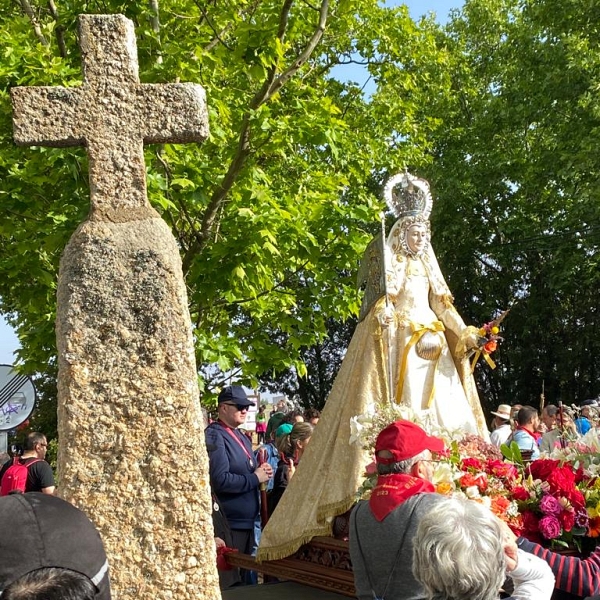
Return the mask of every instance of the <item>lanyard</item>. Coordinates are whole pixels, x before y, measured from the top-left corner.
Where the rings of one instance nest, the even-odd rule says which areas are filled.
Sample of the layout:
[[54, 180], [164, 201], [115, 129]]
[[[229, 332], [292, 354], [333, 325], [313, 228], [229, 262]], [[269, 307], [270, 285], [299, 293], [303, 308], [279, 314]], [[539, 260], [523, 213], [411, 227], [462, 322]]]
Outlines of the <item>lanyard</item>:
[[219, 425], [229, 434], [242, 449], [249, 460], [250, 467], [253, 468], [254, 464], [253, 463], [253, 458], [246, 447], [239, 438], [230, 427], [226, 425], [222, 422], [218, 421]]

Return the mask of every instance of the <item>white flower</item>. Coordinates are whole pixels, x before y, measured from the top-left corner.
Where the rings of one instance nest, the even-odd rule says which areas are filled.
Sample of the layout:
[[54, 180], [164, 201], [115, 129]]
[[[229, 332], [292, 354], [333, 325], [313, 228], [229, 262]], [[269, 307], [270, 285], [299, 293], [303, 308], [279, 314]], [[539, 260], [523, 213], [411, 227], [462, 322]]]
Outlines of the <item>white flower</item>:
[[355, 416], [350, 419], [350, 429], [351, 433], [349, 443], [352, 444], [361, 442], [361, 434], [365, 429], [363, 425], [359, 419], [361, 415]]
[[377, 405], [374, 403], [368, 403], [365, 408], [365, 412], [359, 416], [361, 419], [371, 421], [373, 417], [377, 414], [378, 410], [377, 409]]
[[451, 483], [455, 477], [453, 471], [452, 466], [448, 463], [442, 462], [437, 465], [434, 471], [432, 481], [434, 485], [441, 483]]
[[467, 497], [467, 498], [471, 499], [480, 498], [480, 495], [479, 490], [477, 486], [470, 486], [465, 489], [465, 493]]
[[517, 517], [519, 514], [519, 509], [518, 505], [516, 501], [511, 501], [506, 511], [506, 514], [511, 517]]

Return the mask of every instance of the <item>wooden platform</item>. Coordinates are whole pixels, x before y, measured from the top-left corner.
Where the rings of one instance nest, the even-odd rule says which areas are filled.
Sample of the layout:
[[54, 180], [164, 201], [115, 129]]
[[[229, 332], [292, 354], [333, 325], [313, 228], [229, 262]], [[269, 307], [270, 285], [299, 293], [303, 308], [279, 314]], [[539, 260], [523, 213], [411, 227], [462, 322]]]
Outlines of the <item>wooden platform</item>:
[[222, 596], [223, 600], [342, 600], [346, 597], [336, 593], [320, 590], [309, 586], [292, 582], [280, 582], [282, 583], [265, 584], [253, 586], [242, 586], [228, 589], [222, 592]]
[[[257, 563], [254, 557], [245, 554], [237, 553], [227, 554], [227, 561], [232, 565], [255, 571], [290, 582], [294, 582], [334, 594], [334, 598], [341, 596], [355, 598], [355, 592], [354, 581], [347, 541], [326, 537], [315, 537], [310, 543], [303, 546], [293, 555], [280, 560]], [[329, 598], [326, 596], [315, 596], [315, 598]], [[259, 589], [267, 587], [258, 585]], [[297, 596], [300, 598], [312, 596]], [[231, 592], [238, 591], [234, 588]]]

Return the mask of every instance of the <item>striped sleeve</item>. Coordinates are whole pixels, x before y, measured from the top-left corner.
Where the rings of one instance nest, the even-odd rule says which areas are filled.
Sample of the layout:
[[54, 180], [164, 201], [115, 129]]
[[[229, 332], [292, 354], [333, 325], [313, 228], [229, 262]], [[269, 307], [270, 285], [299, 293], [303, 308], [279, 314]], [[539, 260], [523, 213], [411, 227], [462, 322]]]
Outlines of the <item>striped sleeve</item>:
[[555, 576], [555, 588], [583, 597], [600, 594], [600, 546], [587, 558], [583, 559], [572, 556], [567, 556], [554, 552], [524, 538], [518, 538], [518, 547], [543, 559], [548, 563]]

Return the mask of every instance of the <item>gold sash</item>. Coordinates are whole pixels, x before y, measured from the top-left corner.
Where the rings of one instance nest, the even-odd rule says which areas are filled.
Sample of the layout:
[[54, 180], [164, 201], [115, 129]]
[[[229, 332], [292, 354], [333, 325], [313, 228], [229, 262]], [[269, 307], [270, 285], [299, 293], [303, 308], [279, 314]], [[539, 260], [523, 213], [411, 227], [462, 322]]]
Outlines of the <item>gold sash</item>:
[[[400, 372], [398, 379], [396, 394], [396, 402], [401, 403], [403, 389], [407, 366], [409, 352], [413, 346], [415, 346], [425, 333], [430, 332], [445, 332], [445, 325], [440, 321], [435, 321], [429, 324], [424, 324], [412, 322], [410, 324], [412, 334], [404, 350], [402, 360]], [[434, 374], [434, 381], [428, 402], [427, 408], [430, 408], [434, 396], [435, 388], [435, 373], [437, 370], [437, 364], [439, 360], [439, 355], [435, 361]]]

